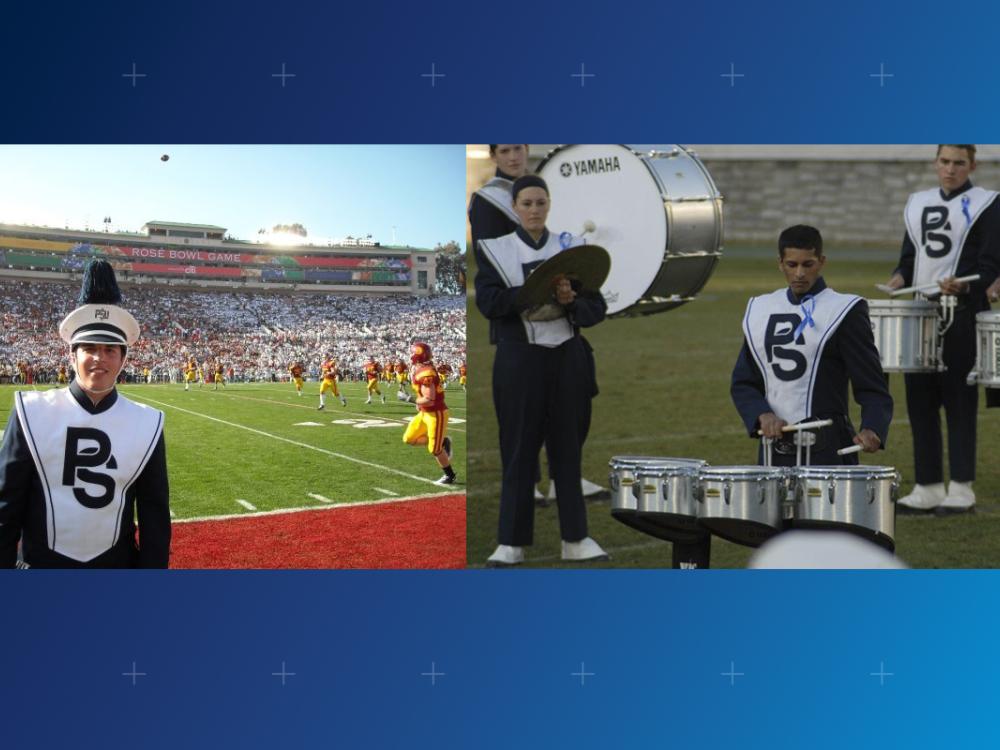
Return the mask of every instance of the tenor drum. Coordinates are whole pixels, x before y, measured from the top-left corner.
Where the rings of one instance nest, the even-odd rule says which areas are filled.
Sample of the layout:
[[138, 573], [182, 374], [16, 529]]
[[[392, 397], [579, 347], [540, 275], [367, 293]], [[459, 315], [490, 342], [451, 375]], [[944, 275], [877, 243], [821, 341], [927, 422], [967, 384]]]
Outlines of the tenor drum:
[[798, 528], [827, 528], [851, 532], [876, 543], [890, 551], [894, 550], [895, 503], [897, 498], [900, 476], [893, 467], [859, 466], [801, 466], [791, 468], [794, 500], [791, 515], [791, 526]]
[[637, 480], [638, 474], [651, 472], [657, 469], [681, 466], [697, 466], [705, 463], [695, 460], [664, 457], [634, 456], [615, 456], [610, 459], [609, 483], [611, 490], [611, 513], [615, 519], [637, 530], [663, 539], [661, 531], [662, 525], [650, 519], [648, 514], [639, 514], [638, 509], [639, 490]]
[[700, 468], [707, 465], [705, 461], [691, 460], [685, 463], [652, 468], [644, 466], [638, 470], [634, 487], [636, 498], [636, 515], [650, 529], [646, 533], [672, 542], [692, 543], [706, 535], [698, 522], [695, 494]]
[[787, 490], [787, 470], [779, 467], [737, 466], [723, 467], [704, 467], [700, 470], [696, 493], [698, 518], [704, 527], [724, 539], [739, 544], [756, 547], [782, 530]]
[[977, 347], [977, 357], [973, 380], [983, 385], [992, 388], [1000, 388], [1000, 312], [987, 312], [978, 313], [976, 317]]
[[567, 231], [579, 237], [591, 221], [595, 228], [585, 234], [585, 241], [607, 248], [612, 260], [610, 273], [601, 290], [611, 315], [641, 315], [662, 312], [692, 300], [708, 281], [721, 255], [723, 231], [722, 197], [704, 166], [692, 152], [679, 146], [629, 147], [622, 145], [564, 145], [553, 150], [541, 161], [538, 171], [547, 182], [552, 200], [547, 225], [554, 231]]
[[883, 370], [887, 372], [936, 372], [939, 368], [939, 320], [938, 305], [934, 302], [915, 300], [869, 300], [868, 303], [876, 346], [879, 352]]

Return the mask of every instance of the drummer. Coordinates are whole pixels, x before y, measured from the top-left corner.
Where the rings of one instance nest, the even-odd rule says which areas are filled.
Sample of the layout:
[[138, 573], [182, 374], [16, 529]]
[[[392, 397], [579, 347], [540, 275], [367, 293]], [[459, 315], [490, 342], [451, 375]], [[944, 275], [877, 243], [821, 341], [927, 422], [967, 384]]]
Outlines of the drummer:
[[[893, 406], [874, 341], [867, 303], [861, 297], [834, 292], [821, 276], [826, 261], [820, 232], [812, 226], [798, 225], [784, 229], [778, 240], [779, 266], [789, 286], [749, 300], [743, 323], [744, 341], [732, 374], [731, 397], [751, 437], [773, 438], [773, 465], [795, 465], [798, 449], [785, 426], [799, 422], [832, 419], [833, 425], [813, 431], [810, 462], [817, 465], [858, 464], [857, 453], [838, 455], [838, 449], [854, 444], [871, 453], [885, 447]], [[861, 429], [857, 433], [848, 416], [848, 380], [861, 407]]]
[[497, 345], [493, 374], [493, 393], [498, 422], [503, 472], [497, 549], [486, 562], [493, 567], [516, 565], [524, 561], [524, 547], [532, 544], [534, 517], [533, 485], [538, 453], [545, 442], [551, 473], [556, 484], [563, 560], [575, 562], [608, 559], [603, 549], [588, 536], [587, 515], [580, 484], [582, 438], [589, 424], [593, 381], [579, 330], [603, 321], [607, 305], [599, 291], [583, 289], [564, 278], [554, 283], [553, 302], [559, 317], [534, 319], [517, 302], [517, 294], [535, 267], [563, 250], [560, 238], [550, 233], [545, 225], [550, 206], [548, 188], [541, 176], [524, 175], [512, 184], [513, 207], [521, 222], [515, 232], [497, 239], [480, 241], [475, 248], [478, 270], [475, 281], [477, 308], [490, 320], [491, 342]]
[[[953, 321], [943, 336], [941, 360], [946, 368], [945, 372], [909, 373], [904, 376], [910, 425], [913, 437], [916, 486], [912, 493], [898, 500], [900, 510], [922, 513], [934, 511], [941, 515], [974, 511], [975, 497], [972, 486], [975, 475], [978, 388], [965, 381], [975, 362], [976, 346], [975, 315], [990, 308], [986, 292], [1000, 272], [1000, 203], [995, 192], [972, 186], [970, 176], [977, 166], [975, 145], [938, 145], [935, 163], [939, 187], [911, 194], [903, 212], [906, 228], [899, 263], [887, 285], [893, 289], [937, 283], [941, 294], [957, 296]], [[940, 411], [943, 405], [947, 421], [950, 483], [944, 488]], [[956, 279], [977, 274], [980, 279], [969, 282]]]

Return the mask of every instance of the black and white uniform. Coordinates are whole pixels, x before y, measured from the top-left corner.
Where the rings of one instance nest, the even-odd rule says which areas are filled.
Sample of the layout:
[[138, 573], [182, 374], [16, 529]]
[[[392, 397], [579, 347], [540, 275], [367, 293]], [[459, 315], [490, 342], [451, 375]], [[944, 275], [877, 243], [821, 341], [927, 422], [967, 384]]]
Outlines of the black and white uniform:
[[526, 546], [533, 542], [534, 501], [533, 496], [537, 456], [544, 441], [557, 494], [561, 536], [564, 541], [577, 542], [588, 536], [586, 514], [580, 483], [582, 438], [590, 419], [593, 373], [578, 329], [598, 324], [605, 318], [606, 304], [600, 293], [576, 289], [578, 296], [572, 304], [564, 306], [565, 316], [547, 321], [530, 321], [516, 302], [517, 293], [534, 268], [563, 249], [558, 239], [546, 230], [537, 243], [520, 227], [513, 233], [496, 239], [480, 241], [475, 248], [478, 270], [475, 282], [477, 307], [490, 322], [490, 341], [497, 346], [493, 372], [493, 397], [498, 420], [503, 471], [498, 538], [501, 545]]
[[[857, 454], [837, 456], [837, 449], [851, 445], [856, 433], [848, 415], [848, 380], [861, 407], [861, 429], [871, 429], [886, 446], [893, 405], [875, 345], [866, 301], [858, 297], [835, 292], [820, 278], [806, 294], [798, 297], [788, 288], [750, 299], [744, 319], [744, 342], [732, 373], [731, 396], [750, 436], [758, 439], [759, 415], [770, 412], [789, 423], [831, 418], [833, 425], [820, 431], [810, 457], [813, 465], [858, 464]], [[790, 443], [776, 445], [773, 465], [794, 465], [796, 455]]]
[[978, 388], [966, 384], [966, 379], [975, 362], [976, 350], [975, 315], [990, 308], [985, 291], [1000, 272], [1000, 203], [995, 192], [984, 190], [967, 183], [947, 196], [939, 188], [911, 194], [904, 211], [906, 229], [897, 272], [903, 277], [905, 287], [935, 282], [948, 276], [980, 275], [980, 280], [970, 283], [968, 293], [958, 296], [953, 322], [943, 337], [942, 360], [947, 369], [940, 373], [909, 373], [904, 376], [909, 417], [913, 437], [916, 483], [925, 485], [943, 482], [943, 444], [939, 410], [944, 407], [948, 428], [948, 449], [951, 481], [971, 482], [975, 477]]
[[[23, 560], [29, 567], [166, 568], [171, 536], [162, 412], [126, 399], [113, 390], [95, 406], [76, 382], [64, 389], [15, 393], [15, 403], [0, 448], [0, 567], [15, 567], [18, 541], [22, 541]], [[136, 508], [141, 522], [140, 540], [136, 544]]]
[[520, 224], [519, 220], [512, 206], [512, 188], [514, 178], [497, 169], [494, 178], [472, 194], [468, 209], [473, 247], [481, 240], [498, 238], [514, 232]]

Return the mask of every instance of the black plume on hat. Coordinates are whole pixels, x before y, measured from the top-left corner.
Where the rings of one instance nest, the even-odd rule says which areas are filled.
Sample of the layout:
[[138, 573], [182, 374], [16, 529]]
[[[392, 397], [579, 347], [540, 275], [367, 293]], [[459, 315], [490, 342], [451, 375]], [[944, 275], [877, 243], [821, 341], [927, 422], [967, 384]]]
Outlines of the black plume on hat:
[[113, 267], [108, 261], [101, 259], [93, 259], [85, 269], [81, 291], [78, 301], [79, 304], [102, 304], [119, 305], [122, 300], [122, 295], [117, 283]]

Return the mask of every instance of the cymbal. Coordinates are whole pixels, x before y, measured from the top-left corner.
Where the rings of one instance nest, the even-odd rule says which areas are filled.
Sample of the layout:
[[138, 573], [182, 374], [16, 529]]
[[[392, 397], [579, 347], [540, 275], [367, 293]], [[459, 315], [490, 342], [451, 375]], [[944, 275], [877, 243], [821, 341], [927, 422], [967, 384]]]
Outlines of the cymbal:
[[584, 290], [594, 291], [599, 290], [609, 274], [611, 262], [610, 256], [604, 248], [596, 245], [579, 245], [565, 250], [550, 258], [535, 268], [522, 286], [517, 299], [518, 304], [526, 307], [545, 304], [552, 301], [554, 283], [557, 277], [564, 276], [580, 282]]

